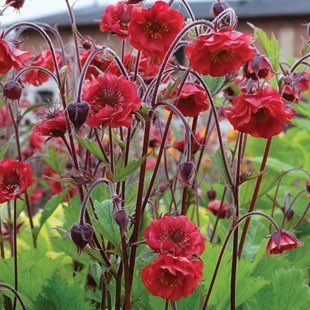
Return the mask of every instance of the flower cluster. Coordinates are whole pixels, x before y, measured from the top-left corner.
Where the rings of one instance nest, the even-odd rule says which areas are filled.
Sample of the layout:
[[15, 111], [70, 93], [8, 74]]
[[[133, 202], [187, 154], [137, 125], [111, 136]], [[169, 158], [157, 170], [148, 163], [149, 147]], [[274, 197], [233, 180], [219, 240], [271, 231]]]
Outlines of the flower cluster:
[[166, 215], [159, 220], [155, 220], [145, 229], [144, 236], [148, 246], [159, 254], [160, 256], [142, 270], [142, 281], [151, 294], [158, 296], [171, 301], [176, 301], [191, 294], [202, 279], [202, 270], [203, 264], [197, 258], [204, 252], [205, 246], [205, 238], [199, 231], [196, 225], [184, 216], [180, 216], [174, 217]]

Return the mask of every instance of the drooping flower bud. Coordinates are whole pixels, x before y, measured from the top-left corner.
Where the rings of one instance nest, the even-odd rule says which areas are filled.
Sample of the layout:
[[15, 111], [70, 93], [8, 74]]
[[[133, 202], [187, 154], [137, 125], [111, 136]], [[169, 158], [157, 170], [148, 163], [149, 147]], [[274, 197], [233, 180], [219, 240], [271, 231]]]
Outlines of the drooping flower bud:
[[231, 7], [225, 2], [214, 2], [212, 5], [211, 10], [211, 12], [215, 18], [216, 17], [219, 15], [225, 10]]
[[192, 183], [190, 181], [192, 177], [195, 173], [196, 168], [194, 163], [191, 161], [187, 161], [180, 163], [178, 167], [180, 180], [183, 184], [184, 186], [188, 186]]
[[22, 86], [19, 82], [12, 80], [10, 80], [4, 85], [3, 90], [3, 96], [9, 99], [14, 100], [19, 100], [21, 96], [22, 90]]
[[255, 54], [255, 56], [250, 61], [246, 62], [243, 69], [244, 75], [246, 78], [251, 79], [256, 81], [259, 79], [265, 79], [267, 80], [271, 78], [274, 74], [273, 68], [272, 67], [267, 57], [263, 55]]
[[287, 209], [283, 207], [282, 206], [281, 211], [282, 211], [286, 221], [290, 221], [293, 218], [294, 214], [294, 210], [292, 209]]
[[126, 210], [122, 208], [114, 212], [113, 217], [113, 218], [116, 223], [120, 228], [122, 232], [122, 234], [124, 234], [128, 231], [127, 230], [129, 219], [128, 214]]
[[67, 110], [68, 116], [75, 128], [75, 130], [79, 130], [81, 126], [85, 123], [89, 112], [89, 104], [86, 102], [72, 102], [67, 106]]
[[207, 191], [207, 195], [210, 201], [212, 201], [216, 199], [216, 194], [217, 194], [215, 190], [213, 189], [211, 189]]
[[281, 230], [274, 232], [269, 238], [266, 249], [269, 254], [274, 255], [283, 253], [284, 251], [288, 251], [299, 247], [303, 245], [303, 242], [298, 240], [295, 235], [287, 231]]
[[85, 36], [81, 41], [82, 46], [84, 50], [89, 50], [94, 48], [95, 46], [95, 44], [93, 40], [90, 36]]
[[94, 231], [93, 227], [90, 224], [86, 223], [83, 224], [79, 223], [74, 223], [70, 229], [69, 228], [68, 234], [70, 234], [73, 241], [77, 247], [77, 255], [80, 255], [83, 250], [87, 244], [91, 241], [93, 237]]
[[10, 7], [14, 7], [16, 9], [20, 9], [24, 4], [25, 0], [6, 0], [6, 4], [12, 6]]

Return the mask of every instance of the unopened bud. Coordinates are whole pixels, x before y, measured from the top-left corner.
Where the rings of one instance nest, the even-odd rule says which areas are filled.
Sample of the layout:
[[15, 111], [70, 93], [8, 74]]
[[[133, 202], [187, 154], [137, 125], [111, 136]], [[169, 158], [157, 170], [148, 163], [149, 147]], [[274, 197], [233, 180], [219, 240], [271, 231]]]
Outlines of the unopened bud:
[[19, 100], [21, 96], [22, 90], [22, 86], [19, 82], [12, 80], [10, 80], [4, 85], [3, 90], [3, 96], [9, 99], [14, 100]]
[[84, 50], [89, 50], [94, 48], [95, 46], [93, 39], [89, 36], [85, 36], [81, 41], [82, 46]]
[[217, 194], [215, 190], [213, 189], [211, 189], [207, 191], [207, 195], [210, 201], [212, 201], [216, 199], [216, 194]]
[[116, 223], [120, 228], [123, 234], [124, 234], [128, 231], [127, 230], [129, 219], [128, 214], [126, 210], [122, 208], [114, 212], [113, 217], [113, 218]]
[[91, 241], [93, 237], [94, 231], [93, 227], [90, 224], [86, 223], [80, 224], [82, 223], [74, 223], [68, 232], [70, 234], [73, 241], [77, 247], [77, 253], [79, 256], [87, 244]]
[[20, 9], [24, 4], [25, 0], [6, 0], [6, 4], [10, 6], [15, 8], [16, 9]]
[[179, 169], [179, 173], [182, 183], [186, 186], [190, 185], [190, 181], [195, 172], [195, 165], [194, 163], [190, 161], [188, 161], [180, 163], [178, 169]]
[[142, 3], [144, 0], [127, 0], [126, 3], [127, 5], [134, 4]]
[[78, 130], [86, 121], [89, 111], [89, 104], [85, 102], [72, 102], [67, 106], [67, 110], [68, 116], [75, 128], [75, 130]]
[[216, 2], [214, 3], [213, 3], [211, 8], [211, 12], [215, 18], [216, 17], [219, 15], [225, 10], [231, 7], [225, 2]]
[[294, 214], [294, 210], [292, 209], [281, 208], [282, 211], [284, 215], [286, 220], [289, 221], [293, 218]]

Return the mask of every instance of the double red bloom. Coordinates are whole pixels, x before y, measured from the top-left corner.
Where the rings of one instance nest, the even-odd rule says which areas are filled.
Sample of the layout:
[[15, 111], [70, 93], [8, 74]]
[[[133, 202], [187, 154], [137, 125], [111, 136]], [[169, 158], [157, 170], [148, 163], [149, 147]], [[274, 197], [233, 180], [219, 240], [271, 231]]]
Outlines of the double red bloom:
[[205, 248], [205, 238], [199, 231], [196, 225], [184, 216], [174, 217], [167, 215], [158, 220], [154, 220], [145, 230], [144, 235], [148, 246], [152, 249], [158, 252], [160, 256], [142, 270], [142, 281], [151, 294], [172, 301], [176, 301], [191, 294], [202, 279], [202, 272], [203, 264], [196, 258], [202, 254]]
[[117, 128], [122, 126], [129, 127], [132, 122], [132, 112], [138, 111], [141, 104], [141, 100], [137, 93], [135, 85], [130, 81], [129, 81], [123, 76], [118, 77], [111, 74], [107, 74], [103, 75], [99, 75], [97, 79], [89, 82], [85, 84], [84, 89], [83, 100], [87, 102], [90, 106], [90, 112], [88, 115], [87, 122], [91, 127], [96, 128], [102, 125]]
[[253, 58], [254, 56], [254, 50], [251, 46], [252, 40], [250, 33], [243, 33], [227, 30], [222, 30], [218, 32], [213, 32], [206, 35], [202, 35], [194, 42], [188, 45], [186, 49], [186, 53], [189, 58], [192, 68], [203, 75], [210, 75], [214, 77], [222, 76], [239, 70], [243, 63]]
[[232, 100], [233, 106], [226, 111], [226, 115], [233, 126], [235, 130], [246, 133], [258, 138], [269, 138], [280, 133], [284, 127], [294, 115], [293, 110], [286, 108], [277, 91], [268, 85], [266, 88], [260, 89], [255, 94], [247, 94], [243, 93], [239, 95]]
[[134, 5], [126, 5], [124, 2], [120, 1], [115, 5], [110, 5], [105, 9], [104, 13], [101, 18], [100, 26], [100, 30], [103, 32], [109, 31], [117, 34], [120, 38], [125, 39], [128, 35], [128, 24], [130, 21], [132, 12], [135, 7]]
[[168, 4], [162, 1], [156, 1], [154, 6], [148, 9], [140, 7], [137, 7], [131, 15], [131, 20], [128, 27], [128, 31], [130, 43], [133, 47], [144, 52], [147, 55], [155, 59], [163, 59], [171, 44], [183, 27], [184, 23], [184, 19], [183, 15], [176, 11], [171, 9]]
[[30, 166], [27, 162], [19, 161], [15, 161], [11, 159], [5, 159], [0, 162], [0, 203], [4, 203], [17, 198], [21, 196], [26, 190], [30, 186], [34, 183], [34, 179], [32, 177], [32, 171]]
[[200, 261], [194, 260], [190, 260], [187, 258], [181, 256], [175, 257], [171, 255], [163, 255], [154, 260], [154, 261], [142, 270], [142, 280], [149, 292], [153, 295], [158, 296], [167, 300], [176, 301], [191, 294], [194, 291], [198, 284], [202, 280], [203, 272], [202, 274], [203, 265]]
[[[45, 50], [32, 61], [31, 66], [39, 66], [49, 70], [49, 71], [54, 72], [55, 68], [53, 60], [51, 51], [49, 50]], [[39, 86], [48, 81], [50, 77], [47, 74], [40, 70], [30, 70], [25, 76], [24, 81], [35, 86]], [[56, 53], [56, 59], [58, 64], [60, 64], [61, 60], [61, 55], [58, 53]]]
[[0, 38], [0, 74], [4, 74], [11, 70], [13, 66], [16, 70], [20, 70], [22, 69], [25, 62], [31, 57], [30, 52], [26, 51], [22, 51], [17, 48], [15, 44], [6, 42], [4, 39]]
[[283, 253], [284, 251], [288, 251], [299, 247], [303, 245], [303, 243], [297, 239], [295, 235], [287, 231], [281, 230], [274, 232], [269, 238], [267, 245], [267, 252], [270, 254], [274, 255]]
[[205, 238], [199, 231], [195, 224], [184, 216], [173, 217], [167, 215], [158, 220], [154, 220], [146, 229], [144, 233], [144, 238], [147, 240], [147, 244], [150, 248], [163, 254], [168, 253], [176, 256], [181, 255], [187, 257], [197, 256], [203, 254], [205, 247]]
[[181, 92], [180, 97], [177, 101], [176, 106], [182, 113], [184, 116], [197, 117], [200, 113], [205, 111], [209, 109], [209, 102], [206, 93], [203, 88], [195, 83], [185, 83], [183, 87]]

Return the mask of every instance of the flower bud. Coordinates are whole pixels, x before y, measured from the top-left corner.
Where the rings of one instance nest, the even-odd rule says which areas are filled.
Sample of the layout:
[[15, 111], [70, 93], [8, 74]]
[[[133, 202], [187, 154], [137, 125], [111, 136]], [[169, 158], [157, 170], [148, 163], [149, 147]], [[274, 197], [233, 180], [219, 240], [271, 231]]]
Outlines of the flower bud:
[[16, 9], [20, 9], [24, 4], [25, 0], [6, 0], [6, 4], [8, 4], [10, 6], [15, 8]]
[[216, 199], [216, 191], [213, 189], [211, 189], [207, 191], [207, 195], [210, 201], [212, 201]]
[[284, 216], [286, 220], [287, 221], [289, 221], [293, 218], [294, 214], [294, 210], [292, 209], [287, 209], [283, 207], [282, 206], [281, 211], [282, 211]]
[[145, 0], [128, 0], [125, 2], [127, 5], [136, 4], [143, 2]]
[[79, 256], [87, 244], [91, 241], [93, 237], [94, 231], [93, 227], [90, 224], [86, 223], [80, 224], [82, 223], [76, 223], [72, 225], [73, 226], [69, 229], [68, 234], [69, 232], [73, 241], [77, 247], [77, 253]]
[[179, 170], [180, 181], [186, 186], [190, 185], [190, 180], [193, 175], [195, 172], [196, 168], [194, 163], [190, 161], [188, 161], [180, 163], [178, 168]]
[[85, 122], [87, 118], [89, 111], [89, 104], [85, 102], [72, 102], [67, 106], [67, 110], [68, 116], [73, 125], [74, 125], [75, 129], [76, 130], [80, 129], [80, 128]]
[[251, 78], [252, 80], [256, 81], [259, 79], [265, 79], [267, 80], [271, 78], [274, 74], [274, 73], [273, 69], [267, 57], [263, 55], [256, 54], [251, 60], [245, 63], [243, 70], [244, 76], [249, 79]]
[[85, 36], [81, 41], [82, 46], [84, 50], [89, 50], [94, 48], [95, 46], [93, 39], [89, 36]]
[[225, 2], [216, 2], [214, 3], [213, 3], [211, 8], [211, 12], [215, 18], [216, 17], [219, 15], [225, 10], [231, 7]]
[[283, 253], [284, 251], [288, 251], [294, 249], [303, 245], [303, 242], [299, 241], [294, 234], [291, 233], [287, 231], [281, 230], [274, 232], [269, 238], [266, 249], [269, 254], [274, 255]]
[[21, 96], [22, 90], [22, 86], [19, 82], [12, 80], [10, 80], [4, 85], [3, 90], [3, 96], [9, 99], [14, 100], [19, 100]]
[[113, 217], [113, 218], [116, 223], [120, 228], [123, 234], [124, 234], [127, 232], [127, 228], [129, 220], [128, 214], [126, 210], [122, 208], [114, 212]]

